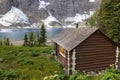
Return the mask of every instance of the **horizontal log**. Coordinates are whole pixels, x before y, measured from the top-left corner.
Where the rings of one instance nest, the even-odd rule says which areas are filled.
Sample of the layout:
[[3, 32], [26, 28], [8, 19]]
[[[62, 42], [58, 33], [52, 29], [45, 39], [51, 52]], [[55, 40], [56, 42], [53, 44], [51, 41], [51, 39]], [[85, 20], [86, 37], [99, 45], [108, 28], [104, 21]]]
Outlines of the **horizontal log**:
[[90, 41], [92, 40], [90, 40], [85, 41], [87, 42], [81, 43], [82, 47], [83, 45], [92, 44], [92, 43], [95, 44], [105, 44], [114, 45], [109, 42], [107, 41], [102, 40], [104, 41], [100, 40], [102, 41], [94, 40]]
[[96, 35], [98, 36], [91, 37], [86, 40], [96, 40], [97, 38], [98, 41], [101, 40], [109, 41], [110, 42], [107, 38], [105, 38], [102, 36]]
[[88, 55], [80, 54], [82, 55], [77, 55], [76, 58], [78, 59], [91, 58], [101, 57], [105, 57], [114, 56], [115, 58], [115, 54], [111, 53], [107, 54], [109, 53], [103, 53], [94, 55], [90, 55], [88, 52]]
[[[96, 42], [97, 43], [97, 42], [101, 42], [101, 43], [103, 42], [103, 43], [109, 43], [110, 44], [111, 42], [109, 40], [106, 40], [106, 39], [97, 39], [97, 38], [94, 38], [94, 39], [89, 39], [85, 41], [85, 43], [95, 43]], [[94, 41], [96, 41], [94, 42]]]
[[100, 50], [105, 51], [111, 50], [115, 51], [115, 48], [109, 47], [104, 48], [106, 47], [98, 47], [100, 48], [95, 47], [97, 48], [93, 47], [87, 48], [83, 47], [75, 50], [78, 52], [79, 51], [87, 51], [94, 50], [92, 51], [96, 50]]
[[76, 67], [76, 70], [86, 70], [87, 71], [100, 69], [105, 69], [111, 67], [108, 65], [100, 65], [102, 66], [97, 66], [85, 67]]
[[97, 63], [99, 62], [87, 64], [77, 64], [76, 67], [88, 67], [97, 66], [103, 65], [107, 65], [111, 66], [109, 65], [114, 64], [114, 61], [106, 61], [108, 62], [103, 61], [105, 62], [101, 62]]
[[84, 57], [86, 58], [78, 58], [76, 59], [76, 63], [79, 62], [93, 62], [97, 60], [102, 60], [100, 61], [107, 60], [115, 60], [116, 57], [112, 56], [107, 56], [109, 57], [100, 57], [88, 58]]
[[109, 47], [112, 48], [110, 47], [115, 48], [113, 45], [109, 45], [101, 44], [96, 44], [92, 45], [94, 44], [88, 45], [90, 44], [86, 44], [84, 45], [79, 45], [81, 46], [77, 48], [79, 48], [86, 47], [84, 48], [89, 48], [93, 47], [91, 48], [99, 47], [97, 48], [103, 47], [101, 48], [105, 47], [105, 48]]
[[82, 56], [91, 55], [97, 55], [102, 54], [100, 55], [107, 54], [111, 54], [115, 55], [117, 53], [115, 51], [111, 50], [103, 52], [104, 51], [98, 50], [94, 50], [90, 51], [87, 50], [83, 51], [79, 51], [78, 53], [78, 50], [76, 56], [80, 56], [84, 55]]
[[110, 67], [107, 65], [102, 65], [104, 66], [94, 67], [96, 66], [92, 67], [87, 68], [89, 67], [82, 67], [76, 68], [76, 70], [85, 71], [95, 71], [104, 70]]
[[102, 43], [85, 43], [87, 44], [77, 46], [77, 50], [79, 48], [85, 47], [89, 47], [87, 48], [92, 47], [102, 47], [100, 48], [104, 47], [108, 47], [112, 48], [110, 47], [114, 48], [116, 47], [110, 44]]
[[80, 61], [76, 60], [76, 64], [79, 65], [86, 64], [97, 63], [104, 62], [113, 61], [115, 64], [115, 58], [109, 58], [105, 59], [101, 59], [89, 60], [83, 60], [85, 61], [79, 60]]

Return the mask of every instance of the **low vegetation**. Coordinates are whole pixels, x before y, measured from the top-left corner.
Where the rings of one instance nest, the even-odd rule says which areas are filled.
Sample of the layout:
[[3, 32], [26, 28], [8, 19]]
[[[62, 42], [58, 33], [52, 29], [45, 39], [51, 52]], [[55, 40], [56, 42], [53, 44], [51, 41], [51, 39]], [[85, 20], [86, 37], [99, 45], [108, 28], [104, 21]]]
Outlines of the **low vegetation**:
[[44, 78], [44, 77], [56, 74], [61, 74], [63, 73], [62, 69], [58, 63], [50, 53], [51, 53], [53, 49], [51, 49], [53, 48], [48, 46], [42, 47], [16, 47], [8, 46], [10, 47], [5, 46], [1, 46], [3, 47], [0, 47], [0, 80], [43, 80]]

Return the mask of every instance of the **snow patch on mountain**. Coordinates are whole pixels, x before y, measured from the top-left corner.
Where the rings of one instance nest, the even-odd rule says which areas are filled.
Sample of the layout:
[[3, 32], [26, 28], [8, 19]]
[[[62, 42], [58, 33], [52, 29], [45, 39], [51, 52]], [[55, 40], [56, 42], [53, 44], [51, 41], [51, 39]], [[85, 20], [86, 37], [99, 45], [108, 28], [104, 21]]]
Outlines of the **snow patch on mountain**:
[[84, 22], [82, 21], [84, 16], [85, 15], [82, 15], [78, 13], [74, 16], [76, 17], [67, 17], [65, 20], [65, 22]]
[[67, 25], [63, 27], [71, 28], [75, 28], [77, 26], [74, 24], [79, 23], [83, 23], [83, 22], [94, 14], [94, 11], [90, 11], [89, 14], [80, 14], [78, 13], [74, 16], [76, 17], [67, 17], [65, 20], [66, 23], [70, 23], [71, 24]]
[[46, 10], [49, 15], [46, 19], [42, 20], [41, 20], [47, 28], [60, 27], [61, 23], [53, 16], [47, 7], [48, 6], [51, 4], [48, 2], [43, 1], [45, 0], [39, 0], [39, 7], [38, 8], [39, 10], [42, 9], [42, 8]]
[[10, 26], [17, 23], [22, 23], [29, 24], [29, 20], [27, 16], [19, 9], [14, 7], [12, 7], [10, 11], [9, 11], [4, 15], [0, 18], [0, 24], [2, 24], [4, 26]]
[[39, 0], [39, 9], [45, 8], [44, 9], [49, 5], [51, 4], [48, 2], [43, 1], [45, 0]]
[[95, 0], [89, 0], [89, 2], [95, 2]]
[[51, 15], [46, 18], [47, 19], [41, 20], [46, 26], [46, 27], [51, 28], [53, 28], [53, 26], [49, 24], [53, 23], [51, 22], [61, 23], [53, 16]]
[[76, 13], [75, 17], [67, 17], [65, 20], [65, 22], [74, 22], [71, 24], [82, 22], [86, 19], [90, 17], [92, 14], [93, 16], [94, 11], [90, 11], [89, 14], [82, 14]]

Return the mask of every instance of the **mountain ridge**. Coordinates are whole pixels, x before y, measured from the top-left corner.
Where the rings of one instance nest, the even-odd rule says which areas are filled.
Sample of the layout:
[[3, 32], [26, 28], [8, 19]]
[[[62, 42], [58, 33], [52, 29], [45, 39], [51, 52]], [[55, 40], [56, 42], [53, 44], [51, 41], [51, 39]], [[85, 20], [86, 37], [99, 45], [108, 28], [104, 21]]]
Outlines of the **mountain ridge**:
[[[11, 8], [13, 6], [20, 9], [24, 13], [29, 17], [30, 21], [30, 22], [34, 23], [38, 23], [41, 21], [39, 20], [44, 20], [48, 18], [50, 15], [49, 16], [48, 9], [52, 16], [53, 16], [58, 20], [60, 20], [58, 21], [65, 23], [63, 22], [67, 19], [65, 18], [71, 17], [75, 17], [77, 13], [78, 14], [90, 14], [90, 11], [93, 11], [99, 7], [101, 0], [95, 0], [95, 2], [89, 2], [89, 0], [6, 0], [2, 0], [0, 4], [0, 13], [1, 15], [7, 13], [7, 10], [8, 12]], [[39, 2], [41, 1], [42, 2], [42, 6], [40, 9], [40, 4]], [[44, 5], [46, 2], [47, 4], [44, 6]], [[45, 8], [46, 6], [46, 9], [47, 7], [47, 11]]]

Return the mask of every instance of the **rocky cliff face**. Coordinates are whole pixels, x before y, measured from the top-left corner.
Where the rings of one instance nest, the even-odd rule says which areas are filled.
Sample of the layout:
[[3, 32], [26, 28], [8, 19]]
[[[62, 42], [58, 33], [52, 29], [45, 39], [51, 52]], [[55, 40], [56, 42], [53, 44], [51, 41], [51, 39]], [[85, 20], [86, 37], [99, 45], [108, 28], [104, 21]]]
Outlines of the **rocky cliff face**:
[[[99, 7], [101, 0], [95, 0], [95, 2], [89, 2], [89, 0], [0, 0], [0, 14], [4, 14], [11, 9], [12, 6], [16, 7], [20, 9], [25, 13], [26, 13], [28, 17], [29, 17], [32, 22], [38, 22], [43, 19], [47, 18], [49, 16], [48, 11], [46, 11], [49, 10], [50, 13], [59, 20], [61, 21], [65, 21], [63, 20], [68, 17], [72, 17], [76, 15], [76, 13], [82, 14], [86, 13], [85, 12], [89, 14], [89, 11], [94, 10]], [[38, 10], [39, 5], [39, 1], [42, 1], [49, 2], [49, 4], [46, 8], [48, 9], [47, 10], [46, 9], [43, 8], [39, 9]]]

